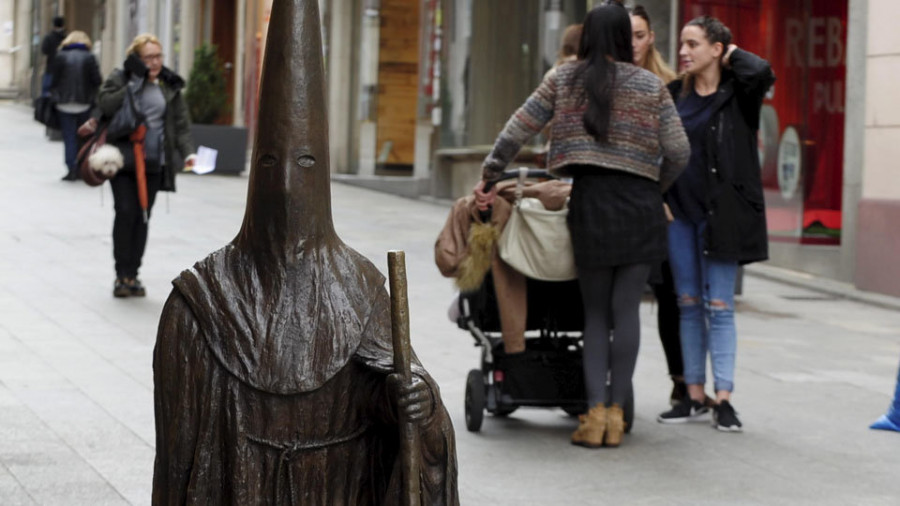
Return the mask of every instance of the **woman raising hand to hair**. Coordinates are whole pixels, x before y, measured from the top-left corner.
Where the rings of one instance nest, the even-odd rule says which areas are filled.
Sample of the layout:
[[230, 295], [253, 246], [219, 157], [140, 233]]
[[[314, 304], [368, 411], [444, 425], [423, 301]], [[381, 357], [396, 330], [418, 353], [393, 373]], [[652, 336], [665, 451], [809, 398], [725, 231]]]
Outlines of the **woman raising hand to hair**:
[[759, 114], [764, 96], [775, 80], [769, 62], [732, 44], [731, 31], [717, 19], [705, 16], [690, 21], [682, 30], [679, 56], [685, 73], [683, 80], [672, 82], [669, 86], [691, 144], [691, 156], [687, 167], [666, 196], [674, 216], [669, 232], [670, 261], [678, 297], [684, 376], [690, 398], [657, 418], [660, 423], [678, 423], [697, 419], [709, 412], [703, 401], [707, 353], [711, 359], [717, 402], [714, 408], [714, 425], [721, 431], [737, 432], [743, 428], [731, 403], [733, 388], [737, 340], [734, 316], [734, 287], [738, 265], [764, 260], [768, 257], [767, 229], [757, 145]]

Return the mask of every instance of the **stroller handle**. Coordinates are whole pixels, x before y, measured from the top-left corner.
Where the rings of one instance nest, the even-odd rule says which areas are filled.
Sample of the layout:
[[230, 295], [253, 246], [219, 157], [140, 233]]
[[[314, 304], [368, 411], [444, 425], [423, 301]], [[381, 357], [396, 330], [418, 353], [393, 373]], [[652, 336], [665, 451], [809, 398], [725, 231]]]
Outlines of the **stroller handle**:
[[[494, 185], [502, 181], [519, 178], [519, 169], [514, 169], [502, 172], [500, 177], [494, 180], [486, 182], [482, 191], [486, 193], [490, 192]], [[527, 178], [558, 179], [545, 169], [529, 169], [526, 176]], [[493, 210], [489, 207], [487, 210], [479, 211], [479, 215], [483, 223], [489, 222]]]
[[[494, 180], [486, 182], [483, 191], [486, 193], [490, 191], [494, 185], [502, 181], [519, 178], [519, 172], [518, 168], [513, 170], [508, 170], [501, 173], [500, 177]], [[529, 169], [526, 178], [558, 179], [549, 173], [549, 171], [542, 169]]]

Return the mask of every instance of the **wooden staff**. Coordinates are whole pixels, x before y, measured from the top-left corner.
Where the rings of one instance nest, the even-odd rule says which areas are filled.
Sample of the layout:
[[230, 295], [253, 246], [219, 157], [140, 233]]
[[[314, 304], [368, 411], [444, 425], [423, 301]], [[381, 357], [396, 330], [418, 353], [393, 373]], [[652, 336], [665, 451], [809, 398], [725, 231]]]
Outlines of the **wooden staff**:
[[[405, 255], [404, 251], [388, 251], [389, 285], [390, 289], [392, 333], [395, 373], [401, 375], [407, 385], [412, 385], [410, 334]], [[406, 506], [420, 506], [420, 488], [418, 463], [419, 443], [417, 427], [407, 420], [401, 419], [400, 450], [401, 465], [405, 487], [402, 503]]]

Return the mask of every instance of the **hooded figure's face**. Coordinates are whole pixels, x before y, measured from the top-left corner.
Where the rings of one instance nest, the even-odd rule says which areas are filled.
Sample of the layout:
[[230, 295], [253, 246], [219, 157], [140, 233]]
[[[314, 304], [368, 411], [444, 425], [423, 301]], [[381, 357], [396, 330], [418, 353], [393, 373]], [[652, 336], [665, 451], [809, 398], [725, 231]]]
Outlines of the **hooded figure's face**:
[[330, 172], [328, 160], [328, 127], [320, 28], [316, 2], [282, 1], [273, 4], [260, 90], [259, 118], [251, 170], [250, 192], [244, 224], [236, 243], [270, 250], [280, 257], [296, 255], [308, 240], [335, 238], [330, 210]]

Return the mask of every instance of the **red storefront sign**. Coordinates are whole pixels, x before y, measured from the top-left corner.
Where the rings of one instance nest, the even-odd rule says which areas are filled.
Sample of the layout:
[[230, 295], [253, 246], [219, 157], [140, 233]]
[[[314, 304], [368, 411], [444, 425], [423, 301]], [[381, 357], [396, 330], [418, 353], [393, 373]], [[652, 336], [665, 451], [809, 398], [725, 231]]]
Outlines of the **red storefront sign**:
[[848, 1], [778, 0], [682, 0], [682, 23], [704, 14], [719, 18], [732, 30], [736, 44], [769, 60], [778, 78], [763, 107], [760, 131], [760, 152], [766, 196], [770, 235], [773, 240], [796, 241], [813, 244], [836, 244], [840, 242], [843, 163]]

